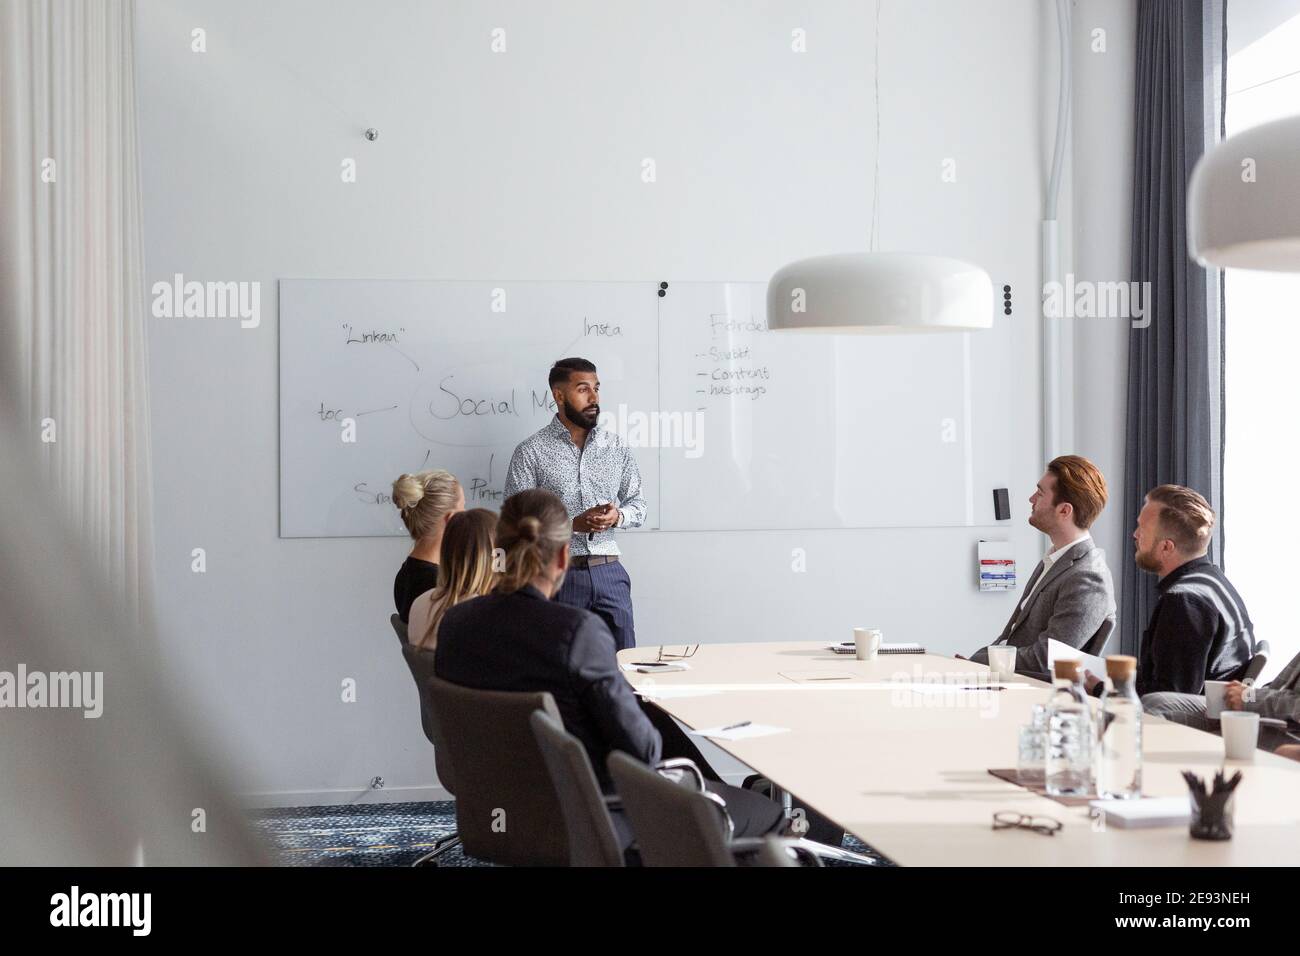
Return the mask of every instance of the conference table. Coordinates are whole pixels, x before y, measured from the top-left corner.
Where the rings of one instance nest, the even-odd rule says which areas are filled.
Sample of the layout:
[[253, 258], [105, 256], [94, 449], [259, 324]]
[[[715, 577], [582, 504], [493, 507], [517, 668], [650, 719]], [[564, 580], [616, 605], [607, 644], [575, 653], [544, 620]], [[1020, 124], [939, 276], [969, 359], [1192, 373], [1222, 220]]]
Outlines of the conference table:
[[[991, 680], [989, 667], [939, 655], [882, 655], [872, 662], [834, 653], [822, 643], [700, 644], [680, 672], [645, 674], [623, 667], [632, 687], [692, 730], [722, 728], [743, 722], [785, 729], [772, 735], [710, 741], [899, 865], [968, 865], [1207, 866], [1292, 865], [1300, 863], [1300, 763], [1259, 750], [1251, 761], [1226, 761], [1220, 737], [1148, 715], [1143, 718], [1143, 795], [1185, 797], [1189, 791], [1179, 772], [1189, 769], [1208, 781], [1219, 769], [1241, 769], [1244, 776], [1235, 794], [1235, 836], [1220, 842], [1190, 839], [1187, 824], [1128, 830], [1094, 819], [1086, 806], [1069, 806], [989, 774], [990, 768], [1017, 768], [1020, 726], [1029, 722], [1033, 705], [1047, 702], [1051, 685], [1016, 676], [1002, 690], [966, 689]], [[1064, 826], [1053, 836], [1021, 828], [993, 830], [993, 814], [1003, 811], [1050, 817]], [[620, 664], [656, 661], [659, 647], [639, 647], [619, 652]], [[686, 648], [664, 647], [665, 654], [682, 654]]]

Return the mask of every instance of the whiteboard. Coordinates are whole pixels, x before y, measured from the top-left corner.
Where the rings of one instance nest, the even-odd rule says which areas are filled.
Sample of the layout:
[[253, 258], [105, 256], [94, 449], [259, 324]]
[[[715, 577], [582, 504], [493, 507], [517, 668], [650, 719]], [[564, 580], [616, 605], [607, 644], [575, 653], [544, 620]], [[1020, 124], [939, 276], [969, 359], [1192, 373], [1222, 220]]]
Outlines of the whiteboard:
[[[402, 473], [442, 467], [455, 474], [466, 492], [466, 507], [500, 507], [507, 466], [516, 444], [548, 423], [556, 411], [546, 378], [555, 359], [579, 354], [598, 364], [604, 393], [649, 409], [657, 404], [656, 296], [650, 283], [600, 283], [310, 280], [280, 280], [280, 536], [307, 537], [407, 534], [391, 498], [391, 483]], [[657, 455], [637, 454], [649, 511], [647, 527], [654, 527], [659, 508]], [[346, 420], [354, 422], [354, 441], [344, 441]]]
[[499, 507], [513, 447], [550, 421], [556, 409], [545, 380], [554, 359], [574, 355], [591, 359], [599, 369], [603, 420], [627, 439], [639, 464], [648, 511], [646, 528], [680, 531], [972, 525], [970, 342], [967, 334], [857, 337], [793, 335], [766, 331], [765, 283], [685, 282], [500, 282], [284, 279], [280, 281], [280, 363], [281, 537], [318, 537], [406, 534], [389, 495], [392, 481], [401, 473], [441, 466], [455, 474], [466, 491], [467, 507]]
[[689, 457], [683, 449], [663, 448], [662, 527], [688, 529], [780, 529], [973, 525], [971, 486], [969, 334], [836, 336], [766, 331], [766, 283], [690, 283], [672, 285], [660, 309], [661, 340], [672, 343], [660, 356], [664, 402], [687, 404], [704, 416], [703, 452]]

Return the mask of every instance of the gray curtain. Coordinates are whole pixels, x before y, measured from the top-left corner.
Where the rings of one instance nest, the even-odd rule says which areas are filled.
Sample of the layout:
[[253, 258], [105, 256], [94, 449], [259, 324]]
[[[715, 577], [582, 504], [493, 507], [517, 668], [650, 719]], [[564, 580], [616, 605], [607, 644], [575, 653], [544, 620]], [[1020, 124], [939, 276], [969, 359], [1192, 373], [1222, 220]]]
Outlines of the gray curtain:
[[[1146, 302], [1148, 325], [1130, 329], [1127, 410], [1127, 439], [1123, 504], [1127, 528], [1133, 528], [1146, 492], [1162, 482], [1186, 485], [1202, 493], [1220, 514], [1210, 556], [1222, 561], [1223, 361], [1222, 272], [1201, 268], [1187, 255], [1186, 188], [1193, 166], [1207, 148], [1223, 137], [1225, 42], [1225, 0], [1140, 0], [1138, 7], [1131, 280], [1150, 284]], [[1155, 602], [1155, 577], [1137, 569], [1129, 555], [1125, 557], [1120, 609], [1122, 652], [1135, 655]]]

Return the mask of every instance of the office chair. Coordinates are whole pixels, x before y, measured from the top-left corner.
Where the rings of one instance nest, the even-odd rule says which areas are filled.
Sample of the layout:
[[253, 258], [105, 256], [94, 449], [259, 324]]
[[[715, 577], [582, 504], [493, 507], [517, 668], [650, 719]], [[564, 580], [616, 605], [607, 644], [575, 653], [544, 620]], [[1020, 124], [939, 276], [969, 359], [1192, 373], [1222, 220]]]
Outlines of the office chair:
[[621, 867], [626, 864], [609, 810], [618, 803], [617, 798], [602, 794], [585, 748], [578, 739], [566, 732], [560, 720], [539, 709], [531, 714], [530, 723], [543, 757], [562, 810], [569, 841], [569, 865], [577, 867]]
[[[753, 865], [761, 867], [795, 867], [800, 866], [798, 851], [790, 847], [786, 841], [776, 837], [763, 838], [762, 845], [753, 856]], [[821, 865], [819, 861], [814, 865]]]
[[785, 852], [812, 866], [821, 866], [820, 845], [807, 840], [775, 837], [733, 838], [733, 826], [723, 798], [705, 789], [703, 777], [692, 762], [680, 759], [671, 761], [670, 776], [626, 754], [613, 751], [606, 762], [632, 826], [643, 864], [654, 867], [732, 867], [740, 865], [762, 865], [771, 858], [767, 843], [774, 840]]
[[1243, 684], [1254, 685], [1266, 666], [1270, 651], [1268, 640], [1258, 640], [1255, 645], [1254, 652], [1241, 678]]
[[[881, 859], [845, 849], [841, 846], [803, 837], [799, 842], [802, 847], [813, 853], [820, 859], [829, 859], [863, 865], [876, 866], [881, 865]], [[794, 809], [792, 794], [761, 775], [755, 774], [748, 778], [743, 785], [744, 789], [755, 791], [782, 805], [787, 818], [792, 818]], [[844, 837], [841, 829], [839, 840]]]
[[408, 626], [406, 622], [403, 622], [398, 614], [395, 613], [390, 616], [390, 622], [393, 629], [396, 633], [400, 643], [404, 649], [409, 644], [408, 635]]
[[566, 866], [569, 861], [569, 841], [564, 815], [540, 748], [528, 720], [539, 709], [559, 720], [557, 705], [549, 693], [517, 693], [469, 689], [429, 675], [422, 683], [430, 689], [429, 700], [440, 750], [445, 750], [454, 773], [458, 831], [465, 853], [485, 861], [507, 865]]
[[[1285, 719], [1260, 716], [1259, 747], [1271, 751], [1284, 744], [1296, 742], [1295, 735], [1291, 733], [1291, 723]], [[1240, 679], [1243, 684], [1254, 686], [1266, 666], [1271, 649], [1267, 640], [1260, 640], [1255, 643], [1254, 653], [1246, 666]]]
[[[1105, 619], [1096, 632], [1079, 649], [1081, 653], [1099, 657], [1104, 656], [1104, 651], [1115, 629], [1116, 622], [1113, 617]], [[1024, 669], [1017, 663], [1016, 674], [1050, 684], [1054, 683], [1054, 675], [1050, 672]], [[1103, 673], [1097, 676], [1105, 676]]]
[[1095, 633], [1081, 648], [1082, 653], [1094, 656], [1103, 656], [1104, 650], [1115, 627], [1116, 622], [1114, 617], [1110, 617], [1103, 621]]
[[[427, 738], [434, 748], [434, 758], [436, 774], [441, 785], [455, 796], [456, 790], [446, 748], [440, 743], [438, 729], [434, 720], [427, 687], [427, 679], [433, 676], [433, 654], [405, 644], [402, 649], [403, 656], [415, 681], [419, 697], [422, 727]], [[438, 857], [461, 843], [458, 833], [453, 833], [437, 841], [432, 849], [414, 862], [412, 866], [435, 865]], [[401, 622], [397, 616], [393, 615], [395, 629]]]

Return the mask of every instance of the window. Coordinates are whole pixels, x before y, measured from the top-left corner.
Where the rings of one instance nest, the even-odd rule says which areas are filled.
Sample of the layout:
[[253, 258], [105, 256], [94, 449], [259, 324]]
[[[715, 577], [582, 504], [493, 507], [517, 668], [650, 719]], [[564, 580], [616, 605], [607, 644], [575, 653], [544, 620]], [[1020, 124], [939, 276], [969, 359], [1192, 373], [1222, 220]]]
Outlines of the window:
[[[1272, 656], [1264, 676], [1270, 678], [1300, 651], [1300, 618], [1294, 608], [1296, 589], [1291, 558], [1300, 553], [1300, 524], [1294, 516], [1300, 470], [1300, 274], [1279, 274], [1228, 269], [1225, 279], [1225, 366], [1224, 567], [1247, 606], [1258, 638], [1269, 640]], [[1227, 135], [1300, 111], [1300, 9], [1294, 4], [1228, 4], [1228, 42], [1232, 44], [1235, 31], [1241, 48], [1229, 49], [1225, 121]], [[1258, 168], [1258, 182], [1266, 189], [1266, 169]], [[1272, 22], [1260, 22], [1271, 11]]]

